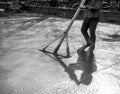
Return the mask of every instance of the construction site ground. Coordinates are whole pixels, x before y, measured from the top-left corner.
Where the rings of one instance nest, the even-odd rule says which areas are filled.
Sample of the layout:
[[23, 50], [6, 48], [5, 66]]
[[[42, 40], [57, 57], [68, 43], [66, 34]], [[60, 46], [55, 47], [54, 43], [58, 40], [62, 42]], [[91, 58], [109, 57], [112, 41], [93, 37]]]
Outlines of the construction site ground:
[[[53, 40], [61, 33], [65, 31], [71, 20], [72, 19], [61, 18], [53, 16], [47, 15], [37, 14], [23, 13], [20, 14], [13, 15], [6, 17], [1, 17], [0, 20], [0, 94], [120, 94], [120, 25], [108, 23], [103, 23], [99, 22], [96, 32], [96, 46], [93, 52], [88, 48], [84, 50], [83, 47], [85, 41], [81, 33], [81, 28], [83, 20], [76, 20], [72, 26], [68, 34], [69, 43], [70, 51], [70, 58], [66, 58], [57, 56], [52, 54], [48, 54], [38, 50], [45, 47], [49, 42]], [[64, 41], [58, 53], [62, 55], [66, 55], [66, 42]], [[56, 46], [59, 40], [59, 39], [45, 50], [53, 52]]]

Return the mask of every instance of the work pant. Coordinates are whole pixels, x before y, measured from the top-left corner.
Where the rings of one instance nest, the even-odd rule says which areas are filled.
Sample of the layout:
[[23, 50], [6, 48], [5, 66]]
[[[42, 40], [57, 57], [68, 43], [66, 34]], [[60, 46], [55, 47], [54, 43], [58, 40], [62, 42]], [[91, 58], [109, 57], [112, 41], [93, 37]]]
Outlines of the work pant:
[[[87, 43], [88, 44], [91, 39], [92, 43], [94, 43], [95, 45], [96, 37], [95, 32], [97, 24], [98, 24], [99, 18], [85, 18], [82, 25], [81, 31]], [[88, 28], [90, 32], [88, 35]]]

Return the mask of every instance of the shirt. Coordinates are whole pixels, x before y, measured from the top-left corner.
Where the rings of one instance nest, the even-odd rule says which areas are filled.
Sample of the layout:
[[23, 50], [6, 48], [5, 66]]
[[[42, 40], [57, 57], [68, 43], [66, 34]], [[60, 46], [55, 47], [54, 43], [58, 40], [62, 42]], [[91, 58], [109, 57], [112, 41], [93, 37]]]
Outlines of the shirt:
[[98, 2], [93, 2], [95, 3], [91, 4], [91, 6], [86, 6], [86, 17], [89, 18], [99, 18], [101, 13], [100, 9], [102, 8], [102, 2], [100, 1], [96, 1]]

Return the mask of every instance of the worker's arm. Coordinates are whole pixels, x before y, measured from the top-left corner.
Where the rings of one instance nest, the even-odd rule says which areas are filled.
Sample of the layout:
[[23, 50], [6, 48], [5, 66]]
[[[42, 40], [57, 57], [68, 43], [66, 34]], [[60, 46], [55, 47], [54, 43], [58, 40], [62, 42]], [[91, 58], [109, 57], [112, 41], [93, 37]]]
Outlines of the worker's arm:
[[80, 7], [82, 8], [91, 9], [95, 9], [95, 7], [88, 5], [86, 5], [83, 3], [82, 2]]
[[86, 5], [85, 8], [88, 9], [95, 9], [95, 7], [88, 5]]
[[103, 3], [101, 2], [97, 2], [92, 5], [85, 5], [85, 8], [88, 9], [94, 9], [98, 10], [102, 9]]

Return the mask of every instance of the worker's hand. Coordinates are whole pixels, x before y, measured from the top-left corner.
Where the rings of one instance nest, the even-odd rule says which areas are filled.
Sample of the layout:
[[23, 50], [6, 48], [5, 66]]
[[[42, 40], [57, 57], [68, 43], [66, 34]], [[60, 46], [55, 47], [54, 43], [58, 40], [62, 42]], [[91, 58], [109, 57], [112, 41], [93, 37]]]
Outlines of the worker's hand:
[[87, 5], [86, 4], [86, 8], [89, 9], [94, 9], [95, 7]]
[[86, 8], [85, 4], [82, 2], [81, 1], [80, 8]]

